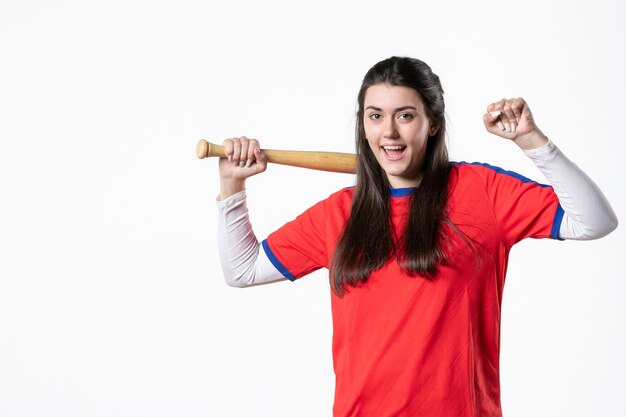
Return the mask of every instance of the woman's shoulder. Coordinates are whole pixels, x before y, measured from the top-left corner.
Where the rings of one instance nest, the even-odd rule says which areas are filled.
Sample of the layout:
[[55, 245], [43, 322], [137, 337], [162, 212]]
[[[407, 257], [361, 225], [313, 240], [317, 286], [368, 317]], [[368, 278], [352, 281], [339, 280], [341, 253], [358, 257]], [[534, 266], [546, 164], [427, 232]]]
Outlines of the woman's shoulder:
[[337, 206], [350, 206], [352, 202], [353, 197], [355, 188], [354, 186], [350, 186], [338, 190], [333, 192], [326, 197], [318, 201], [313, 207], [325, 207], [327, 208]]
[[325, 200], [326, 201], [335, 205], [351, 205], [355, 190], [355, 186], [349, 186], [336, 191], [329, 195]]
[[451, 186], [457, 186], [461, 183], [465, 185], [469, 182], [482, 182], [481, 178], [485, 175], [484, 169], [486, 164], [479, 162], [455, 161], [451, 163], [452, 167], [450, 173], [450, 177], [449, 182]]
[[325, 198], [319, 201], [308, 209], [307, 212], [311, 213], [315, 213], [316, 216], [344, 217], [349, 215], [350, 210], [354, 193], [354, 187], [346, 187], [331, 193]]
[[490, 175], [494, 173], [503, 172], [509, 172], [502, 168], [488, 163], [475, 161], [471, 162], [465, 161], [452, 161], [453, 170], [457, 172], [466, 175]]
[[458, 162], [453, 162], [453, 171], [460, 180], [471, 180], [472, 178], [479, 179], [484, 183], [488, 183], [492, 181], [502, 180], [509, 181], [527, 183], [533, 183], [540, 186], [545, 186], [514, 171], [508, 170], [492, 164], [481, 162], [472, 162], [460, 161]]

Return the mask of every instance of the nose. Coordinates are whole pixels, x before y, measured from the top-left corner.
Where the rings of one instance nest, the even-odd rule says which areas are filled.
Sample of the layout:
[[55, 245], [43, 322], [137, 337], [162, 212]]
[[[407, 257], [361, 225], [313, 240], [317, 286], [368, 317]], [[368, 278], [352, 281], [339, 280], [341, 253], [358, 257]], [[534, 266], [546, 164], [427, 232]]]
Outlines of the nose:
[[387, 118], [384, 125], [383, 136], [386, 138], [396, 138], [398, 137], [398, 133], [395, 122], [395, 118]]

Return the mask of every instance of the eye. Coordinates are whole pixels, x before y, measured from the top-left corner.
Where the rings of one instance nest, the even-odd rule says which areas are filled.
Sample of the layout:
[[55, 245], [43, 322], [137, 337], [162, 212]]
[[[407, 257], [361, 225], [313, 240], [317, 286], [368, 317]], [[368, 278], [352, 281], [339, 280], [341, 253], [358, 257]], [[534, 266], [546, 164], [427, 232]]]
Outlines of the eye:
[[398, 118], [404, 120], [411, 120], [414, 116], [412, 114], [408, 113], [402, 113], [398, 115]]
[[372, 120], [379, 120], [382, 116], [380, 114], [376, 113], [373, 113], [369, 115], [368, 118]]

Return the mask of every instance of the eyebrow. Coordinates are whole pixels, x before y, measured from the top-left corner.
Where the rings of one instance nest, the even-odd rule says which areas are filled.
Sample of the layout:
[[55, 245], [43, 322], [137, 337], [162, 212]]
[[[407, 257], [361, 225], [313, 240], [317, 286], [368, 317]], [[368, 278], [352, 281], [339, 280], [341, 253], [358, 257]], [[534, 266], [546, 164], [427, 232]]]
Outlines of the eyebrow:
[[[401, 111], [405, 110], [410, 109], [417, 111], [419, 110], [414, 106], [403, 106], [395, 109], [395, 112]], [[382, 109], [374, 106], [371, 106], [371, 105], [366, 107], [366, 111], [368, 109], [372, 109], [378, 111], [383, 111]]]

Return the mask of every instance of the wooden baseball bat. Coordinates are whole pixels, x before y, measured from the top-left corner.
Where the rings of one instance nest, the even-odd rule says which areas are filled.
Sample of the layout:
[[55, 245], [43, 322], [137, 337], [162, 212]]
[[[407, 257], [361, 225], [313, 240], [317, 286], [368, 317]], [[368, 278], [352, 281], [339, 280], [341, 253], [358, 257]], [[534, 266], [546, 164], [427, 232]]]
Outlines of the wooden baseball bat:
[[[356, 171], [356, 155], [347, 153], [311, 151], [299, 151], [262, 149], [261, 151], [265, 154], [268, 162], [273, 163], [292, 166], [332, 172], [354, 174]], [[197, 144], [196, 152], [199, 159], [203, 159], [209, 157], [226, 157], [224, 146], [214, 144], [202, 139]]]

